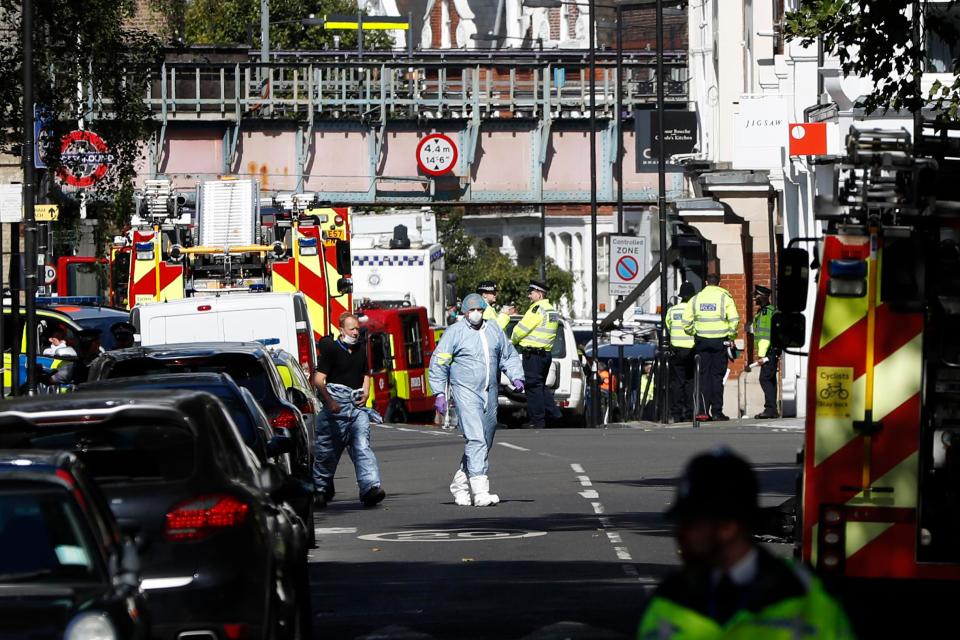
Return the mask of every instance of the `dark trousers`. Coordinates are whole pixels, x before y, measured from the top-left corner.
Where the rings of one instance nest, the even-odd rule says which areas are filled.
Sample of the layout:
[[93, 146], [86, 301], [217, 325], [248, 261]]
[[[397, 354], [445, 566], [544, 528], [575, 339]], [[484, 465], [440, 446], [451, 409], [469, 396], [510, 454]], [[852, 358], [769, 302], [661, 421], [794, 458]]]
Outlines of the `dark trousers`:
[[712, 339], [696, 338], [695, 353], [700, 356], [700, 390], [703, 404], [698, 409], [705, 415], [716, 416], [723, 413], [723, 378], [726, 373], [728, 358], [724, 339]]
[[524, 352], [522, 357], [524, 373], [525, 393], [527, 404], [527, 411], [531, 428], [544, 428], [547, 415], [553, 419], [560, 419], [560, 413], [555, 404], [552, 392], [546, 386], [546, 380], [552, 360], [551, 354], [545, 351], [541, 353], [530, 350]]
[[675, 421], [692, 420], [692, 400], [694, 371], [693, 348], [678, 348], [674, 347], [671, 359], [671, 382], [670, 393], [671, 415]]
[[767, 362], [762, 365], [760, 370], [759, 379], [760, 385], [763, 391], [765, 400], [764, 409], [764, 413], [778, 415], [777, 400], [777, 377], [779, 358], [779, 354], [771, 352], [767, 353]]

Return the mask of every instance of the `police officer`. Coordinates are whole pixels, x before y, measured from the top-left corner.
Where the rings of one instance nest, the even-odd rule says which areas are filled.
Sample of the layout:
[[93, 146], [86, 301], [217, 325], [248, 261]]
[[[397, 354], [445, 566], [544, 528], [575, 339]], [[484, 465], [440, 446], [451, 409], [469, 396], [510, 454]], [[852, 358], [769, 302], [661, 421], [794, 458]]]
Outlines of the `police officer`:
[[692, 298], [683, 314], [683, 328], [686, 333], [694, 336], [694, 350], [700, 357], [700, 383], [703, 406], [696, 408], [700, 420], [730, 420], [723, 413], [723, 379], [727, 368], [728, 344], [736, 338], [740, 315], [731, 294], [720, 286], [720, 276], [714, 273], [706, 276], [707, 286]]
[[552, 359], [551, 353], [559, 326], [559, 315], [547, 298], [547, 287], [544, 282], [537, 280], [530, 280], [528, 296], [532, 303], [527, 312], [513, 329], [511, 339], [522, 355], [528, 416], [531, 428], [543, 428], [546, 424], [546, 418], [559, 419], [560, 413], [554, 402], [553, 396], [547, 389], [545, 384]]
[[676, 535], [683, 562], [682, 570], [663, 581], [647, 604], [637, 635], [637, 639], [724, 638], [809, 638], [845, 640], [854, 638], [850, 624], [842, 608], [824, 589], [816, 577], [802, 567], [775, 556], [754, 542], [751, 533], [758, 514], [757, 483], [753, 471], [743, 459], [724, 449], [695, 457], [688, 465], [679, 483], [676, 500], [666, 515], [676, 522]]
[[759, 381], [764, 394], [764, 411], [756, 415], [755, 419], [770, 419], [779, 417], [777, 405], [777, 377], [779, 357], [779, 351], [771, 347], [771, 333], [773, 316], [777, 313], [776, 308], [770, 303], [771, 289], [761, 285], [755, 285], [754, 300], [759, 310], [753, 319], [752, 328], [756, 353], [761, 365]]
[[480, 281], [476, 292], [482, 297], [487, 306], [483, 310], [483, 320], [494, 323], [503, 330], [506, 328], [509, 323], [511, 314], [515, 313], [515, 309], [510, 305], [504, 305], [498, 315], [493, 306], [497, 298], [497, 285], [495, 281], [489, 280]]
[[134, 338], [136, 331], [135, 325], [125, 321], [121, 321], [111, 325], [110, 330], [115, 342], [115, 349], [121, 349], [133, 347], [135, 343]]
[[672, 348], [671, 367], [671, 410], [673, 421], [678, 422], [692, 420], [692, 402], [694, 367], [693, 362], [694, 337], [685, 332], [683, 326], [683, 314], [696, 291], [692, 283], [684, 281], [679, 290], [680, 302], [669, 308], [666, 314], [666, 327]]

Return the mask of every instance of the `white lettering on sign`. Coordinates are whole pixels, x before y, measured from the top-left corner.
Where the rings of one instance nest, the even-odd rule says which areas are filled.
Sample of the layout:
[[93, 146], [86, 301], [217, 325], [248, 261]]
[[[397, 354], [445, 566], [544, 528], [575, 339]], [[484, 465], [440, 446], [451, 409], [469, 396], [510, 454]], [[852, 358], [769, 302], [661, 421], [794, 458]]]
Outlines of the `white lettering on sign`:
[[432, 530], [421, 530], [390, 532], [362, 535], [359, 539], [371, 541], [388, 542], [457, 542], [501, 540], [540, 537], [548, 534], [542, 531], [514, 530], [510, 529], [434, 529]]

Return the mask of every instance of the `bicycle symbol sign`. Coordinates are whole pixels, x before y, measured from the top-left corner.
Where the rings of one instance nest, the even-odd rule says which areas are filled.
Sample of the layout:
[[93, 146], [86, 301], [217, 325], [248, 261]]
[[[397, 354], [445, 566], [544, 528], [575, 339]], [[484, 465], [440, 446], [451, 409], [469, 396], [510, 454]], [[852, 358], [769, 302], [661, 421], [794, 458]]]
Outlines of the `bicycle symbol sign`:
[[818, 367], [816, 379], [816, 415], [821, 417], [851, 418], [851, 399], [854, 376], [852, 367]]

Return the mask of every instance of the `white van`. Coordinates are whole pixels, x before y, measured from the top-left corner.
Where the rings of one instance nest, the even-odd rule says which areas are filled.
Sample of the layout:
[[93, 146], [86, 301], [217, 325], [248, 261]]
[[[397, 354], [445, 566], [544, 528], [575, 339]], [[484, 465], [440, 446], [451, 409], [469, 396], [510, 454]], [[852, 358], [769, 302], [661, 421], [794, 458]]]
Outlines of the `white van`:
[[314, 338], [305, 296], [299, 292], [255, 292], [251, 293], [232, 293], [220, 296], [193, 297], [164, 302], [151, 302], [138, 305], [130, 311], [130, 321], [136, 327], [141, 346], [149, 346], [166, 344], [238, 341], [262, 341], [296, 355], [303, 369], [311, 373], [315, 370], [317, 359]]
[[[570, 319], [561, 318], [558, 333], [552, 349], [553, 360], [547, 376], [546, 387], [552, 391], [557, 405], [563, 414], [579, 426], [583, 421], [585, 413], [585, 377]], [[525, 408], [526, 403], [524, 394], [513, 391], [510, 383], [501, 372], [500, 389], [498, 404], [501, 411], [514, 411]], [[508, 339], [521, 316], [512, 316], [505, 331]]]

